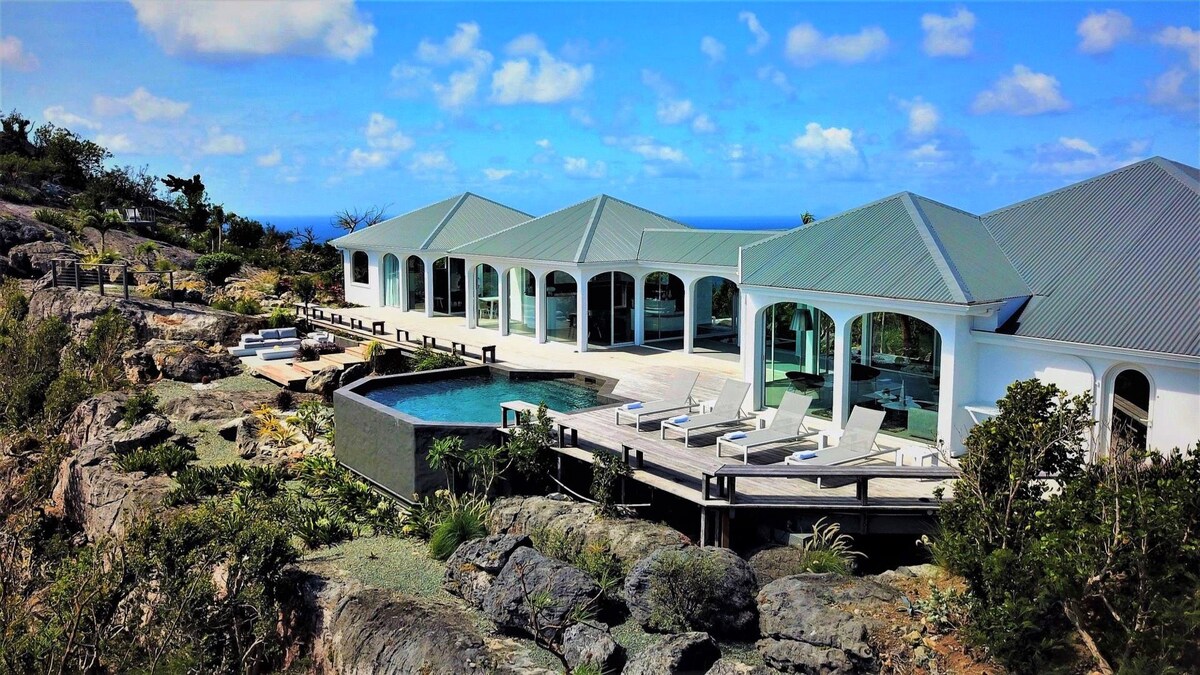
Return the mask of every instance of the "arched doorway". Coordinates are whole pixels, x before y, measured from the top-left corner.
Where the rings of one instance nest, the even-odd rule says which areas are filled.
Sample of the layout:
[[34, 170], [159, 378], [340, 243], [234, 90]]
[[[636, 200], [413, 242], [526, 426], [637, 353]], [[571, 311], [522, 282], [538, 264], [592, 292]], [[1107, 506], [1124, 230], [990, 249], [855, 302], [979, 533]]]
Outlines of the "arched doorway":
[[483, 328], [499, 329], [500, 318], [499, 276], [495, 268], [487, 264], [478, 264], [473, 271], [475, 275], [476, 310], [476, 325]]
[[536, 279], [533, 273], [523, 268], [510, 268], [508, 272], [508, 330], [510, 334], [518, 334], [532, 336], [536, 335]]
[[588, 282], [587, 304], [588, 308], [588, 343], [597, 346], [608, 346], [634, 343], [633, 313], [634, 297], [634, 278], [627, 273], [614, 271], [595, 274]]
[[647, 274], [644, 292], [644, 339], [646, 343], [679, 340], [678, 348], [682, 348], [683, 342], [685, 315], [685, 286], [681, 279], [667, 272], [659, 271]]
[[940, 398], [941, 338], [936, 329], [925, 321], [906, 314], [887, 312], [872, 312], [857, 317], [851, 325], [850, 338], [851, 358], [850, 405], [864, 405], [884, 410], [886, 414], [883, 430], [891, 434], [936, 442]]
[[424, 270], [425, 265], [422, 259], [415, 255], [408, 257], [406, 262], [407, 304], [407, 310], [424, 310], [426, 298]]
[[566, 272], [556, 270], [547, 273], [545, 277], [546, 291], [544, 312], [546, 323], [546, 340], [572, 343], [576, 341], [577, 321], [577, 303], [578, 285], [575, 277]]
[[708, 276], [695, 281], [692, 292], [693, 304], [694, 336], [693, 352], [738, 353], [739, 317], [740, 306], [738, 286], [735, 282], [720, 276]]
[[1110, 413], [1110, 453], [1115, 455], [1132, 450], [1142, 450], [1146, 448], [1148, 431], [1151, 419], [1152, 386], [1149, 379], [1142, 371], [1130, 367], [1118, 372], [1113, 380], [1112, 407]]
[[397, 307], [400, 306], [400, 266], [398, 258], [391, 254], [386, 254], [383, 259], [383, 302], [385, 306]]
[[466, 308], [466, 291], [465, 260], [460, 258], [442, 257], [433, 262], [433, 287], [431, 293], [434, 314], [449, 316], [465, 316]]
[[786, 391], [795, 390], [814, 398], [808, 414], [831, 419], [833, 406], [833, 374], [835, 322], [817, 307], [801, 303], [783, 302], [768, 306], [762, 313], [763, 329], [760, 333], [763, 337], [763, 404], [770, 407], [777, 407]]

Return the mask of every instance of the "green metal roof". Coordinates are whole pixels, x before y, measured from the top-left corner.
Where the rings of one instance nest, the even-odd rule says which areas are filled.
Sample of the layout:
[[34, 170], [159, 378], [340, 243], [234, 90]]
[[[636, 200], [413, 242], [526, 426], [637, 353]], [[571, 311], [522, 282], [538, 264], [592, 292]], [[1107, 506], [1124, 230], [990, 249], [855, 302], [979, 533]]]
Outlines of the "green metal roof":
[[530, 215], [466, 191], [466, 193], [435, 203], [332, 240], [331, 244], [339, 248], [362, 248], [378, 250], [417, 250], [446, 251], [461, 244], [493, 233], [529, 219]]
[[685, 225], [610, 196], [601, 195], [455, 248], [454, 253], [462, 255], [485, 255], [498, 257], [570, 263], [633, 261], [637, 259], [643, 231], [650, 229], [689, 229]]
[[1030, 295], [1027, 286], [1004, 258], [1004, 254], [977, 216], [904, 192], [747, 246], [742, 253], [743, 280], [745, 284], [945, 303], [970, 304]]
[[738, 263], [739, 248], [761, 240], [776, 233], [772, 231], [735, 230], [701, 230], [655, 229], [644, 231], [637, 256], [638, 261], [737, 267]]
[[1002, 330], [1016, 335], [1200, 357], [1200, 316], [1195, 309], [1200, 293], [1200, 175], [1195, 168], [1157, 157], [982, 215], [983, 222], [1036, 295]]

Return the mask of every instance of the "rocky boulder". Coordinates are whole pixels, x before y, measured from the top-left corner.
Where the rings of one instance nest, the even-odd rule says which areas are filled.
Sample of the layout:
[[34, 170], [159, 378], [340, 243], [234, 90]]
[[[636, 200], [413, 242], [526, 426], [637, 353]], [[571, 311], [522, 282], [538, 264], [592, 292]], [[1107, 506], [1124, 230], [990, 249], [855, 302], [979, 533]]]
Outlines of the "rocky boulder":
[[714, 639], [705, 632], [689, 632], [669, 636], [657, 643], [648, 647], [630, 659], [622, 675], [699, 675], [707, 672], [720, 657], [720, 650]]
[[160, 373], [151, 355], [142, 349], [133, 349], [122, 353], [122, 362], [126, 376], [130, 381], [139, 384], [149, 383], [159, 378]]
[[154, 339], [145, 344], [144, 349], [151, 357], [162, 376], [169, 379], [194, 383], [218, 379], [236, 374], [241, 371], [240, 360], [224, 351], [216, 351], [208, 349], [201, 343]]
[[[755, 633], [757, 617], [755, 594], [758, 589], [754, 573], [747, 562], [728, 549], [688, 547], [681, 549], [661, 549], [637, 562], [627, 575], [624, 588], [625, 600], [632, 617], [648, 630], [667, 631], [677, 628], [680, 623], [692, 629], [706, 631], [719, 636], [746, 636]], [[673, 592], [687, 595], [678, 602], [671, 602]]]
[[751, 665], [725, 658], [721, 658], [707, 672], [705, 675], [774, 675], [778, 672], [761, 665]]
[[497, 674], [514, 675], [521, 673], [548, 675], [550, 671], [533, 666], [527, 653], [509, 641], [492, 639], [482, 635], [469, 616], [450, 604], [405, 596], [392, 591], [364, 587], [354, 582], [310, 576], [301, 584], [302, 601], [313, 622], [313, 671], [321, 674], [376, 675], [399, 675], [413, 673]]
[[597, 668], [604, 673], [620, 673], [625, 661], [625, 648], [615, 641], [606, 625], [581, 622], [568, 627], [564, 633], [562, 642], [563, 656], [573, 673], [581, 665], [590, 665]]
[[535, 629], [530, 611], [530, 598], [544, 593], [548, 598], [547, 606], [536, 615], [538, 628], [546, 640], [556, 640], [556, 632], [553, 627], [563, 627], [569, 623], [569, 618], [588, 611], [603, 616], [605, 607], [596, 607], [603, 593], [592, 578], [580, 570], [564, 563], [544, 556], [533, 549], [524, 547], [514, 550], [485, 595], [481, 609], [504, 633], [533, 635]]
[[[176, 268], [189, 269], [194, 267], [198, 254], [188, 249], [172, 245], [165, 242], [150, 239], [128, 231], [114, 229], [105, 233], [104, 240], [106, 250], [115, 252], [127, 260], [135, 260], [139, 257], [135, 252], [139, 245], [148, 241], [152, 241], [156, 247], [155, 258], [169, 260]], [[81, 234], [86, 241], [94, 248], [98, 248], [100, 241], [100, 233], [93, 228], [84, 228]]]
[[58, 241], [37, 241], [12, 247], [8, 253], [10, 264], [15, 271], [28, 278], [40, 277], [50, 272], [52, 267], [51, 261], [55, 259], [78, 259], [78, 254], [65, 244]]
[[30, 316], [41, 319], [56, 316], [64, 320], [79, 337], [85, 336], [98, 316], [109, 310], [116, 310], [132, 325], [140, 343], [151, 339], [212, 341], [222, 344], [235, 344], [243, 333], [254, 332], [265, 324], [261, 318], [251, 317], [194, 306], [178, 305], [173, 308], [164, 301], [103, 296], [87, 291], [76, 291], [72, 288], [60, 287], [38, 289], [30, 298]]
[[171, 487], [171, 479], [163, 476], [149, 476], [139, 473], [125, 473], [112, 464], [112, 448], [104, 442], [96, 442], [88, 445], [60, 465], [47, 512], [77, 524], [91, 541], [97, 541], [106, 537], [122, 537], [135, 516], [157, 508]]
[[6, 254], [14, 247], [34, 242], [49, 241], [65, 242], [67, 238], [64, 232], [56, 227], [35, 220], [32, 216], [35, 207], [4, 203], [0, 205], [0, 254]]
[[339, 386], [345, 386], [363, 378], [369, 374], [367, 363], [352, 363], [344, 366], [340, 377]]
[[251, 416], [245, 416], [238, 421], [235, 433], [236, 446], [240, 457], [244, 459], [251, 459], [260, 453], [262, 443], [258, 433], [259, 429], [255, 418]]
[[270, 403], [274, 397], [274, 392], [255, 391], [247, 392], [212, 390], [196, 391], [160, 404], [160, 410], [173, 420], [189, 422], [202, 421], [229, 420], [245, 416], [259, 406]]
[[125, 404], [129, 397], [129, 393], [115, 391], [104, 393], [86, 400], [78, 405], [63, 425], [65, 439], [73, 448], [80, 448], [91, 442], [111, 435], [123, 418]]
[[900, 594], [894, 589], [868, 580], [831, 574], [802, 574], [782, 578], [768, 584], [758, 593], [759, 624], [762, 637], [756, 645], [768, 666], [787, 672], [814, 673], [860, 673], [875, 672], [877, 665], [874, 653], [868, 643], [868, 623], [850, 607], [857, 603], [897, 603]]
[[336, 366], [329, 366], [316, 372], [309, 378], [305, 384], [305, 391], [323, 396], [323, 397], [328, 398], [332, 396], [333, 391], [339, 388], [341, 377], [341, 368]]
[[592, 506], [583, 503], [539, 497], [513, 497], [499, 500], [494, 504], [489, 514], [489, 531], [512, 534], [529, 534], [545, 529], [551, 529], [567, 535], [581, 537], [584, 544], [601, 543], [607, 544], [611, 552], [625, 564], [630, 565], [659, 549], [681, 547], [689, 543], [686, 537], [670, 527], [635, 518], [621, 519], [597, 517]]
[[100, 442], [106, 442], [113, 452], [120, 454], [125, 454], [138, 448], [149, 447], [171, 438], [174, 434], [174, 430], [170, 422], [160, 414], [151, 414], [129, 428], [119, 430]]
[[484, 538], [472, 540], [461, 544], [451, 556], [447, 562], [443, 586], [450, 593], [462, 598], [472, 606], [481, 607], [494, 579], [504, 567], [513, 553], [519, 548], [532, 546], [528, 537], [521, 535], [490, 535]]

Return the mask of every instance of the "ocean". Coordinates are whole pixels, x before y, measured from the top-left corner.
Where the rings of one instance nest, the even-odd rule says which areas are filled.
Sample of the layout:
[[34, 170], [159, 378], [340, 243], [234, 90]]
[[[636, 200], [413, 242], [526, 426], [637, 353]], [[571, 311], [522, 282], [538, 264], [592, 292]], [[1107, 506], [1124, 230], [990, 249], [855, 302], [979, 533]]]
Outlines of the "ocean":
[[[756, 217], [738, 216], [686, 216], [673, 218], [698, 229], [769, 230], [781, 230], [797, 227], [801, 224], [799, 216], [760, 216]], [[269, 223], [282, 230], [298, 231], [311, 226], [319, 241], [326, 241], [344, 233], [330, 223], [332, 217], [313, 215], [251, 215], [249, 217], [264, 223]]]

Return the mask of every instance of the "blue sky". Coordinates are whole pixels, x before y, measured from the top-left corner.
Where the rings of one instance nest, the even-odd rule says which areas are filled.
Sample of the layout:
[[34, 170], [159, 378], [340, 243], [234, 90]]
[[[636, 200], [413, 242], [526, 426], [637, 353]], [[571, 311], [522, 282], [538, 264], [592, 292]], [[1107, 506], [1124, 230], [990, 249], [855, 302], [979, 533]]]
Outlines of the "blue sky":
[[7, 0], [0, 5], [0, 103], [63, 125], [110, 146], [119, 164], [148, 165], [153, 173], [201, 174], [214, 198], [241, 214], [323, 214], [351, 206], [387, 205], [394, 214], [468, 189], [538, 215], [604, 191], [670, 216], [831, 214], [906, 189], [979, 213], [1155, 154], [1200, 165], [1198, 12], [1194, 3], [965, 3], [684, 4], [257, 2], [32, 3]]

